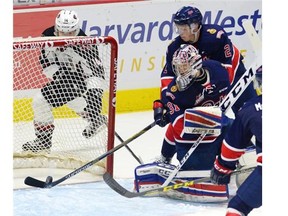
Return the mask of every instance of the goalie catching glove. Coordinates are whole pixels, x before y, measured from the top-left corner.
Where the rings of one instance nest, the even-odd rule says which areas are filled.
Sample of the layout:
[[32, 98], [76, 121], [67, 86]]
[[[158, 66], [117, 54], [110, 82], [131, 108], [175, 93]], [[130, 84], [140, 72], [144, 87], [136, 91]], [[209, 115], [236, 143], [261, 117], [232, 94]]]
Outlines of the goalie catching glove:
[[161, 100], [155, 100], [153, 103], [154, 119], [155, 123], [161, 127], [165, 127], [170, 121], [169, 120], [167, 109], [165, 105]]

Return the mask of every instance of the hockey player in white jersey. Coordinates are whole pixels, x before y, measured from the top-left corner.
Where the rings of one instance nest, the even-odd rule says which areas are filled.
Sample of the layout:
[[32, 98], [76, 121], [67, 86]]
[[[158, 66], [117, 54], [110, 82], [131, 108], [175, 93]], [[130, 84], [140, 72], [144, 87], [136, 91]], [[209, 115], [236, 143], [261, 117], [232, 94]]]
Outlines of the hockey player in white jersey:
[[[82, 135], [86, 138], [90, 138], [94, 136], [102, 125], [107, 121], [107, 117], [101, 114], [102, 104], [103, 89], [100, 84], [105, 78], [105, 72], [100, 59], [97, 46], [85, 46], [85, 48], [77, 46], [70, 47], [54, 48], [48, 48], [42, 49], [39, 59], [43, 72], [51, 81], [46, 84], [41, 88], [41, 92], [36, 95], [33, 99], [34, 121], [34, 128], [36, 137], [37, 138], [22, 145], [23, 151], [31, 151], [35, 153], [44, 150], [49, 150], [52, 145], [52, 137], [55, 126], [52, 112], [52, 108], [58, 107], [66, 105], [74, 110], [75, 112], [88, 121], [87, 127], [83, 129]], [[61, 10], [58, 14], [55, 20], [55, 25], [43, 30], [42, 37], [65, 36], [86, 36], [84, 32], [80, 29], [79, 20], [76, 11], [65, 10]], [[78, 105], [83, 103], [82, 107]]]

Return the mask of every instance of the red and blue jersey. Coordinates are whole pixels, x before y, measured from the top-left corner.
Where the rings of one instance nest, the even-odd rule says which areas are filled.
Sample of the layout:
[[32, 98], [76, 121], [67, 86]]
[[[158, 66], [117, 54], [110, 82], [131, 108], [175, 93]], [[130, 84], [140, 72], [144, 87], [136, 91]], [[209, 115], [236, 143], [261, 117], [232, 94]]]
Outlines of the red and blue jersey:
[[222, 144], [221, 151], [221, 158], [218, 158], [224, 166], [233, 169], [235, 169], [236, 164], [240, 157], [245, 153], [245, 149], [250, 145], [251, 136], [255, 136], [255, 140], [257, 159], [257, 164], [262, 166], [262, 95], [255, 97], [244, 104], [237, 114], [235, 119], [231, 127]]
[[165, 97], [166, 97], [167, 105], [170, 111], [170, 119], [172, 124], [176, 118], [184, 113], [187, 108], [202, 106], [218, 106], [226, 95], [230, 86], [229, 76], [225, 68], [221, 64], [220, 62], [212, 60], [207, 60], [203, 62], [202, 66], [208, 73], [209, 81], [203, 85], [196, 81], [184, 91], [178, 91], [176, 84], [176, 77], [172, 80], [170, 84], [168, 85]]

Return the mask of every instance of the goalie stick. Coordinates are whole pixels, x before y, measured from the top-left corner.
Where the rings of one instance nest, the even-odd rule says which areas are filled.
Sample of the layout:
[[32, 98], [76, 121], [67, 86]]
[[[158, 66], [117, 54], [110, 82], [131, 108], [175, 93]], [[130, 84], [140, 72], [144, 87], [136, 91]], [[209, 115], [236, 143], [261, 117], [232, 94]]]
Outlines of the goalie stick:
[[[106, 172], [103, 176], [103, 178], [107, 185], [119, 194], [127, 198], [132, 198], [136, 197], [149, 196], [157, 195], [160, 192], [166, 192], [172, 190], [178, 189], [179, 188], [191, 186], [198, 183], [205, 182], [210, 180], [210, 177], [207, 177], [190, 181], [185, 182], [177, 183], [167, 186], [162, 186], [158, 188], [153, 189], [137, 193], [138, 192], [133, 192], [129, 191], [120, 185], [110, 174]], [[253, 171], [256, 167], [251, 167], [247, 168], [233, 171], [231, 174], [232, 175]]]
[[156, 125], [155, 121], [154, 121], [143, 129], [125, 141], [113, 148], [108, 151], [100, 156], [84, 165], [70, 173], [59, 179], [55, 181], [54, 182], [52, 176], [47, 176], [46, 181], [42, 181], [35, 178], [29, 176], [25, 178], [24, 183], [27, 185], [40, 188], [51, 188], [74, 176], [75, 175], [85, 170], [101, 160], [105, 158], [129, 143], [137, 138], [152, 128]]

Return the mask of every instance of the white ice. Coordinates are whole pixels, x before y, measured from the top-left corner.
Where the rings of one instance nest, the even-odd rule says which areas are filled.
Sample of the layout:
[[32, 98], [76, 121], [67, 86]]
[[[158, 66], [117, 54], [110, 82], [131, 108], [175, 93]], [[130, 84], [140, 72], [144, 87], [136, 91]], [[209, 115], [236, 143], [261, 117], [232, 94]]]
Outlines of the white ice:
[[[224, 216], [227, 203], [215, 204], [200, 204], [158, 197], [134, 198], [130, 199], [123, 197], [111, 189], [102, 181], [96, 181], [98, 182], [67, 185], [59, 185], [49, 189], [28, 188], [15, 190], [13, 192], [13, 208], [15, 216], [68, 216], [90, 216], [94, 215], [109, 216], [125, 216], [129, 215], [138, 216], [195, 216], [199, 215], [204, 216]], [[145, 163], [153, 161], [154, 158], [159, 155], [162, 141], [166, 129], [155, 126], [128, 145], [139, 158], [140, 156]], [[152, 111], [138, 113], [120, 114], [116, 116], [116, 132], [125, 140], [131, 137], [153, 122]], [[114, 163], [114, 176], [119, 183], [127, 189], [131, 191], [133, 186], [133, 172], [135, 167], [139, 164], [127, 149], [124, 147], [114, 153], [115, 158]], [[262, 215], [262, 207], [251, 212], [250, 216], [255, 216]], [[230, 195], [234, 195], [237, 187], [231, 184], [231, 188]], [[173, 159], [173, 163], [177, 164], [177, 160]], [[27, 173], [28, 176], [34, 173]], [[115, 144], [120, 144], [118, 140]], [[43, 173], [44, 177], [47, 174]], [[71, 177], [76, 178], [77, 176]]]

